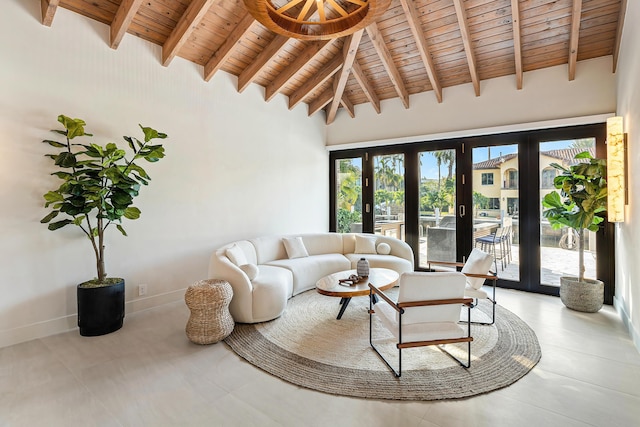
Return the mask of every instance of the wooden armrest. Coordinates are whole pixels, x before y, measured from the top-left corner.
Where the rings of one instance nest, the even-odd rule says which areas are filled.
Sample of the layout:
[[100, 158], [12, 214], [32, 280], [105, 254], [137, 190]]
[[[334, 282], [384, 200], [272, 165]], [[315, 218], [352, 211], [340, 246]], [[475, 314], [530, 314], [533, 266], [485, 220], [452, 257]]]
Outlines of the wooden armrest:
[[377, 295], [391, 306], [397, 311], [400, 313], [404, 313], [404, 310], [398, 306], [398, 304], [390, 299], [385, 293], [370, 283], [369, 284], [370, 292], [370, 296], [372, 293]]
[[399, 308], [411, 307], [428, 306], [441, 305], [456, 304], [471, 305], [473, 302], [473, 298], [457, 298], [455, 299], [432, 300], [416, 301], [402, 302], [397, 304]]
[[466, 273], [462, 273], [466, 275], [465, 276], [478, 278], [482, 278], [490, 280], [497, 280], [498, 278], [496, 274], [492, 272], [489, 273], [491, 274], [482, 274]]

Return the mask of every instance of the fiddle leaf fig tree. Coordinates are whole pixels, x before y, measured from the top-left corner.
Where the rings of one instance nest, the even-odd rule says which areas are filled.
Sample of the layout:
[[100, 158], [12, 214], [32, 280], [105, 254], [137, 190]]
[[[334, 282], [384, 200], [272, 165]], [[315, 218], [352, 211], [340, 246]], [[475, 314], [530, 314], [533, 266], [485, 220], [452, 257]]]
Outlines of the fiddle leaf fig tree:
[[58, 154], [46, 154], [60, 170], [51, 173], [62, 181], [57, 189], [47, 192], [44, 196], [46, 208], [52, 208], [51, 212], [42, 219], [40, 223], [47, 223], [49, 230], [57, 230], [69, 225], [74, 225], [80, 228], [90, 241], [95, 254], [97, 274], [96, 285], [107, 283], [104, 254], [105, 250], [104, 233], [109, 227], [116, 227], [124, 236], [128, 236], [121, 224], [123, 218], [134, 220], [140, 218], [141, 211], [133, 205], [134, 198], [138, 196], [141, 185], [147, 185], [151, 179], [145, 170], [137, 162], [144, 159], [148, 162], [157, 162], [165, 156], [163, 145], [152, 142], [157, 139], [165, 139], [167, 135], [149, 127], [139, 125], [144, 135], [143, 141], [129, 136], [123, 137], [132, 153], [128, 160], [125, 150], [110, 142], [103, 146], [97, 144], [76, 142], [81, 137], [90, 137], [94, 135], [85, 132], [86, 122], [61, 115], [57, 119], [65, 129], [51, 131], [66, 138], [64, 142], [49, 140], [42, 141], [59, 150]]
[[554, 178], [554, 187], [561, 190], [560, 194], [554, 191], [544, 196], [542, 203], [544, 209], [543, 216], [548, 219], [552, 229], [559, 229], [566, 226], [573, 228], [578, 234], [579, 268], [578, 280], [583, 283], [584, 277], [584, 230], [597, 231], [604, 219], [600, 214], [606, 211], [607, 197], [606, 166], [606, 160], [593, 158], [589, 151], [576, 154], [575, 159], [585, 159], [585, 162], [577, 163], [567, 168], [555, 163], [550, 165], [562, 173]]

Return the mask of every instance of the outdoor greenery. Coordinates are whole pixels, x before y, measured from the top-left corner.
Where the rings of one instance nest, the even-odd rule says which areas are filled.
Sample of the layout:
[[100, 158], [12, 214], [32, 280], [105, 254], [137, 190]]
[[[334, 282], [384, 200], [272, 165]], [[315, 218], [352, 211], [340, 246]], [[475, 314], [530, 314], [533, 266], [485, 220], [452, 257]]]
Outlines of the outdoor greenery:
[[[140, 126], [144, 136], [144, 142], [129, 136], [123, 137], [134, 155], [127, 161], [125, 150], [121, 149], [114, 143], [107, 143], [105, 146], [72, 142], [76, 137], [90, 137], [94, 135], [84, 132], [86, 123], [82, 120], [60, 115], [57, 120], [63, 125], [64, 130], [52, 130], [55, 134], [63, 135], [66, 141], [62, 143], [54, 140], [42, 141], [60, 150], [59, 154], [46, 154], [62, 170], [51, 173], [63, 181], [58, 188], [44, 194], [45, 207], [52, 207], [52, 211], [42, 219], [40, 223], [48, 223], [48, 230], [56, 230], [71, 224], [78, 226], [91, 242], [95, 254], [98, 284], [106, 283], [104, 232], [113, 224], [123, 235], [127, 235], [121, 224], [123, 217], [132, 220], [139, 219], [141, 212], [137, 207], [132, 206], [134, 197], [138, 196], [141, 185], [147, 185], [151, 179], [143, 168], [135, 162], [141, 159], [154, 163], [165, 156], [163, 146], [150, 144], [153, 139], [163, 139], [168, 136], [149, 127]], [[62, 214], [64, 219], [50, 222]]]
[[606, 160], [593, 158], [588, 151], [584, 151], [574, 157], [578, 162], [566, 168], [556, 163], [550, 165], [562, 173], [554, 178], [554, 187], [561, 190], [560, 194], [554, 191], [544, 196], [542, 203], [544, 209], [543, 216], [548, 219], [552, 229], [558, 229], [567, 226], [575, 230], [578, 234], [579, 272], [578, 280], [582, 282], [584, 278], [584, 230], [597, 231], [604, 219], [602, 215], [606, 210], [607, 196], [606, 167]]
[[[376, 215], [395, 215], [400, 212], [404, 212], [404, 159], [402, 155], [389, 155], [377, 156], [374, 166], [374, 211]], [[342, 232], [352, 232], [352, 224], [362, 222], [362, 172], [361, 167], [354, 165], [351, 159], [341, 159], [338, 163], [337, 224], [337, 231]], [[455, 163], [455, 150], [442, 150], [429, 153], [435, 157], [439, 174], [438, 179], [423, 179], [420, 185], [420, 211], [424, 214], [433, 214], [436, 208], [442, 211], [447, 210], [454, 205], [455, 195], [455, 178], [452, 173]], [[447, 167], [447, 177], [439, 176], [442, 165]]]
[[490, 207], [489, 202], [489, 198], [481, 193], [477, 191], [473, 191], [473, 199], [474, 211], [477, 212], [479, 208], [480, 209], [489, 209]]
[[[424, 214], [433, 214], [437, 208], [441, 211], [447, 210], [454, 205], [455, 199], [455, 178], [453, 175], [453, 170], [455, 163], [455, 150], [440, 150], [429, 153], [435, 157], [438, 174], [438, 180], [428, 179], [423, 179], [420, 186], [420, 211]], [[444, 164], [447, 168], [447, 177], [441, 178], [441, 169]]]
[[361, 179], [362, 172], [360, 168], [352, 164], [350, 159], [343, 159], [339, 161], [339, 172], [338, 170], [339, 187], [337, 197], [337, 231], [343, 233], [351, 232], [351, 224], [359, 222], [362, 222]]

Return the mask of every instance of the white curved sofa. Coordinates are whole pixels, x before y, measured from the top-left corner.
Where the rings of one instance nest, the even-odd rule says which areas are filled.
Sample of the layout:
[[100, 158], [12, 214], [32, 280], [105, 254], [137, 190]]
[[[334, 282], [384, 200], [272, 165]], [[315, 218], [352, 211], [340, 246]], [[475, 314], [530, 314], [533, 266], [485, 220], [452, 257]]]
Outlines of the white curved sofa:
[[233, 242], [218, 249], [212, 254], [207, 277], [226, 280], [231, 284], [234, 293], [229, 309], [235, 321], [242, 323], [254, 323], [266, 321], [279, 317], [285, 310], [288, 298], [315, 287], [316, 282], [322, 277], [342, 270], [355, 269], [358, 260], [363, 257], [368, 260], [371, 268], [389, 268], [401, 273], [415, 270], [413, 252], [410, 246], [401, 240], [389, 237], [370, 234], [344, 233], [317, 233], [297, 235], [261, 237], [255, 239]]

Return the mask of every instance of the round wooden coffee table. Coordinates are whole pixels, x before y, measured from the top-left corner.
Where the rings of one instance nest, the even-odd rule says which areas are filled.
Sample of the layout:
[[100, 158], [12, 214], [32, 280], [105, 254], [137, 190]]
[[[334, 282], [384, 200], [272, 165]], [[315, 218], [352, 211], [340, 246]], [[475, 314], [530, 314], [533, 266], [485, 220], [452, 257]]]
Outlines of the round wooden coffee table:
[[356, 270], [347, 270], [335, 273], [321, 278], [316, 284], [316, 288], [317, 292], [323, 295], [341, 298], [340, 303], [341, 307], [337, 319], [341, 318], [349, 303], [352, 297], [362, 296], [366, 296], [370, 295], [369, 282], [381, 290], [386, 290], [391, 288], [397, 284], [399, 274], [394, 270], [383, 268], [371, 268], [368, 276], [358, 283], [350, 286], [339, 284], [339, 279], [345, 279], [352, 275], [356, 275]]

